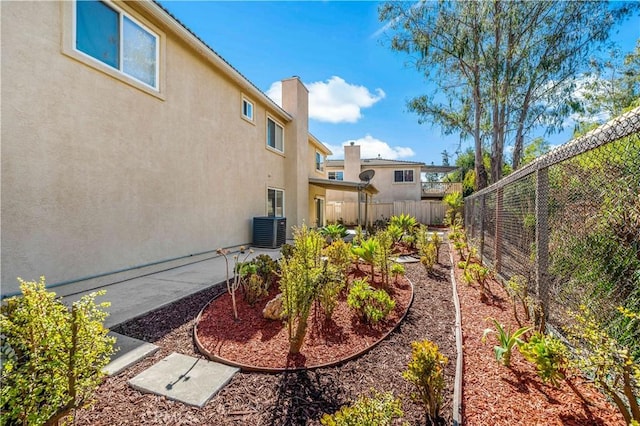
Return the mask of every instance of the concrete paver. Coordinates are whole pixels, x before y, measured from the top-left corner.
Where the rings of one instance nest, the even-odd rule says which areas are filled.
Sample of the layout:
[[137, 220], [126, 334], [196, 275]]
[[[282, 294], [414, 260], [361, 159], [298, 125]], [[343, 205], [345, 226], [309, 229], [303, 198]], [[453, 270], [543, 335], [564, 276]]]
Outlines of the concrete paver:
[[129, 384], [134, 388], [142, 392], [149, 392], [191, 405], [203, 407], [211, 397], [230, 381], [233, 376], [240, 369], [222, 364], [177, 353], [172, 353], [158, 363], [129, 380]]
[[110, 362], [104, 369], [109, 376], [116, 375], [125, 369], [157, 351], [159, 347], [153, 344], [121, 334], [110, 332], [110, 336], [116, 337], [116, 342], [114, 346], [118, 351], [112, 357]]

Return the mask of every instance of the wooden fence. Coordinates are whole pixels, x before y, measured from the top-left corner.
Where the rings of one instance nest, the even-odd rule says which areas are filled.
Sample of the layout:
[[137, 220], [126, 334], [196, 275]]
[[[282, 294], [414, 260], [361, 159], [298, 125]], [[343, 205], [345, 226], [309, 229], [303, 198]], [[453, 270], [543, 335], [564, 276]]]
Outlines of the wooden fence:
[[[365, 207], [365, 203], [361, 203], [360, 208], [360, 213], [363, 223], [365, 220], [365, 211], [366, 209], [367, 222], [372, 223], [378, 220], [388, 220], [391, 216], [403, 214], [408, 214], [416, 218], [418, 222], [428, 225], [439, 225], [443, 223], [446, 207], [442, 201], [421, 200], [423, 201], [398, 201], [390, 203], [370, 203]], [[326, 218], [328, 223], [341, 222], [347, 225], [354, 225], [358, 223], [358, 202], [327, 202], [326, 211]]]

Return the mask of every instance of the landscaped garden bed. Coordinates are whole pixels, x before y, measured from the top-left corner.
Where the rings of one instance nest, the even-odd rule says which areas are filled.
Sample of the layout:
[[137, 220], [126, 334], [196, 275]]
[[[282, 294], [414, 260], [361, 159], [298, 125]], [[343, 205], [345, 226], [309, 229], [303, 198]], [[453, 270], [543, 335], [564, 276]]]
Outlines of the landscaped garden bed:
[[446, 246], [442, 246], [439, 264], [429, 276], [420, 264], [406, 264], [406, 276], [414, 285], [414, 300], [404, 321], [385, 339], [362, 356], [332, 367], [272, 374], [251, 372], [241, 372], [201, 409], [195, 408], [151, 394], [143, 394], [131, 388], [127, 381], [173, 352], [203, 358], [193, 341], [193, 329], [198, 312], [214, 297], [225, 290], [218, 286], [196, 294], [157, 311], [117, 327], [114, 331], [151, 342], [161, 347], [159, 351], [116, 376], [107, 378], [96, 394], [96, 402], [93, 407], [78, 411], [77, 425], [141, 424], [176, 425], [206, 424], [217, 425], [283, 425], [318, 424], [323, 413], [332, 413], [374, 388], [382, 392], [390, 391], [402, 399], [403, 419], [411, 424], [424, 424], [424, 409], [409, 397], [414, 388], [401, 376], [411, 358], [411, 342], [426, 339], [435, 342], [449, 361], [444, 371], [445, 387], [441, 412], [442, 424], [452, 424], [452, 404], [455, 358], [455, 341], [452, 328], [455, 318], [449, 274], [450, 268]]
[[[455, 336], [456, 320], [451, 277], [455, 277], [460, 302], [463, 343], [463, 366], [461, 412], [463, 423], [469, 425], [618, 425], [626, 424], [618, 410], [564, 358], [553, 358], [554, 352], [545, 352], [544, 372], [533, 360], [536, 339], [544, 339], [544, 350], [553, 350], [552, 337], [534, 333], [535, 317], [525, 320], [527, 313], [514, 295], [514, 286], [507, 291], [494, 277], [491, 270], [478, 263], [469, 250], [458, 224], [451, 244], [432, 244], [437, 238], [423, 232], [417, 236], [420, 262], [406, 265], [406, 279], [398, 276], [385, 284], [382, 274], [363, 264], [348, 267], [349, 283], [339, 294], [330, 323], [320, 308], [322, 304], [309, 305], [306, 337], [293, 353], [292, 337], [299, 321], [287, 326], [287, 321], [251, 318], [275, 293], [274, 289], [253, 305], [231, 300], [233, 287], [217, 286], [179, 301], [167, 307], [117, 327], [114, 331], [154, 343], [162, 349], [117, 376], [108, 378], [98, 390], [96, 405], [78, 412], [77, 424], [161, 424], [280, 425], [319, 424], [325, 413], [335, 413], [363, 396], [391, 392], [404, 421], [415, 425], [428, 423], [423, 404], [415, 399], [409, 370], [420, 371], [415, 351], [421, 343], [426, 353], [433, 349], [427, 341], [437, 344], [443, 373], [440, 411], [435, 424], [452, 424], [454, 420], [454, 379], [457, 354]], [[202, 358], [201, 348], [211, 357], [234, 358], [233, 362], [258, 370], [267, 366], [286, 370], [275, 373], [242, 371], [201, 409], [133, 390], [126, 382], [173, 351]], [[370, 276], [374, 287], [384, 287], [396, 299], [396, 306], [378, 321], [368, 321], [344, 307], [346, 294], [362, 276]], [[299, 291], [302, 268], [285, 279], [297, 284], [288, 288], [281, 283], [280, 291]], [[359, 343], [345, 346], [353, 350], [344, 352], [340, 344], [348, 339]], [[296, 262], [285, 261], [280, 277], [287, 277], [287, 268]], [[264, 344], [269, 340], [277, 341], [277, 347]], [[495, 338], [499, 335], [507, 336], [503, 342]], [[413, 303], [408, 296], [413, 287]], [[194, 340], [194, 328], [199, 329]]]

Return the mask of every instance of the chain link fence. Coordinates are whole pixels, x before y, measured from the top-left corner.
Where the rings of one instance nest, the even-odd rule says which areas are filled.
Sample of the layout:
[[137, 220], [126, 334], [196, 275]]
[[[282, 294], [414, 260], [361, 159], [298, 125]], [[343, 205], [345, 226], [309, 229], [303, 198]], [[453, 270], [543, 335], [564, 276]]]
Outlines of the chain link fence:
[[465, 198], [465, 227], [470, 244], [476, 248], [485, 263], [492, 266], [500, 278], [508, 280], [517, 275], [526, 278], [529, 293], [542, 304], [548, 322], [562, 329], [568, 322], [567, 310], [577, 310], [580, 304], [586, 304], [618, 339], [632, 347], [640, 355], [640, 331], [629, 326], [628, 320], [616, 310], [618, 306], [640, 312], [640, 107], [631, 111], [586, 134], [559, 147], [493, 185]]

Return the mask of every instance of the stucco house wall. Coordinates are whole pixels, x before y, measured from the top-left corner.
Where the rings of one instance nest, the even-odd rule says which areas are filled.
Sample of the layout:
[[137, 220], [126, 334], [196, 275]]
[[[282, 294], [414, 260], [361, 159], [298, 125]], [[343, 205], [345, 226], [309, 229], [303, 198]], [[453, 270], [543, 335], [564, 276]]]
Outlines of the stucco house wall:
[[[2, 88], [1, 233], [2, 295], [17, 291], [16, 276], [31, 280], [45, 274], [48, 283], [63, 283], [250, 242], [252, 217], [266, 215], [267, 188], [283, 189], [288, 226], [309, 218], [307, 100], [304, 85], [296, 78], [283, 81], [284, 108], [280, 108], [153, 3], [114, 4], [160, 35], [160, 90], [155, 92], [81, 58], [70, 43], [74, 2], [1, 2]], [[284, 126], [285, 153], [278, 153], [266, 147], [267, 116]], [[254, 104], [254, 122], [242, 119], [241, 111], [243, 95]]]

